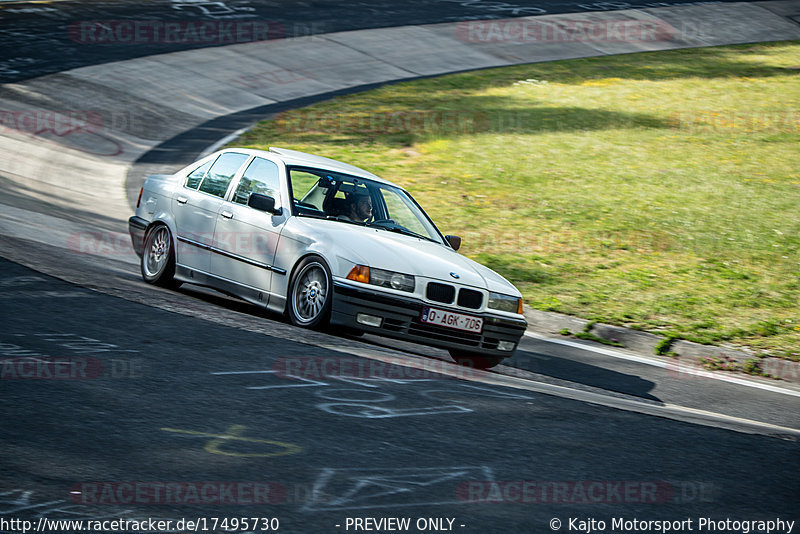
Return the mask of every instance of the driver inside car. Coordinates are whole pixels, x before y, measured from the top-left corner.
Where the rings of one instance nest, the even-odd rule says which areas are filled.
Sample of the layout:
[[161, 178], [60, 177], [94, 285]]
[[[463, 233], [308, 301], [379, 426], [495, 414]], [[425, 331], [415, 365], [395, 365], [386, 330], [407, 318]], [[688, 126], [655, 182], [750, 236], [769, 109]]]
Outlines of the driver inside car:
[[342, 216], [354, 222], [364, 222], [372, 217], [372, 200], [368, 194], [356, 193], [349, 200], [349, 204], [348, 211]]

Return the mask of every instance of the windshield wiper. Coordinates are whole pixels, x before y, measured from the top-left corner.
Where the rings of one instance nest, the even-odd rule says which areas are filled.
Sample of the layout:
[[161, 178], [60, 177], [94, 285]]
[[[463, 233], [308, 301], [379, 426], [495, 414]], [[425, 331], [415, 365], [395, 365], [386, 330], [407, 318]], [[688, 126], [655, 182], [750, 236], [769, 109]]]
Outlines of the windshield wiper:
[[402, 226], [397, 225], [389, 226], [383, 224], [377, 223], [368, 223], [367, 226], [372, 227], [380, 228], [385, 230], [394, 232], [434, 242], [436, 241], [428, 237], [414, 232]]

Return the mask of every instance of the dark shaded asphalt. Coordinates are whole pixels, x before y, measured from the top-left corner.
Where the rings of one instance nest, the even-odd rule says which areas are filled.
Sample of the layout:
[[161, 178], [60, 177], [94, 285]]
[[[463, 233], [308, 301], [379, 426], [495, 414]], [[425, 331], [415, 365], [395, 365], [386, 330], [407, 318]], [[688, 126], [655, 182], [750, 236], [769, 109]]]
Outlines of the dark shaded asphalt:
[[477, 0], [415, 0], [400, 2], [385, 0], [352, 1], [324, 0], [307, 1], [225, 0], [155, 0], [147, 2], [92, 0], [87, 1], [57, 0], [50, 2], [0, 2], [0, 83], [12, 82], [85, 66], [200, 47], [225, 45], [256, 40], [295, 37], [349, 30], [494, 18], [509, 18], [554, 13], [571, 13], [665, 6], [698, 3], [681, 0], [657, 1], [614, 1], [546, 0], [535, 2], [517, 0], [501, 1]]
[[[95, 293], [0, 259], [3, 318], [0, 327], [0, 519], [182, 518], [278, 517], [281, 532], [345, 532], [347, 517], [452, 518], [455, 532], [548, 532], [551, 519], [589, 518], [610, 522], [617, 517], [642, 520], [693, 519], [696, 531], [700, 518], [751, 520], [797, 518], [799, 443], [689, 424], [606, 408], [536, 393], [431, 376], [417, 377], [398, 364], [375, 380], [324, 378], [305, 365], [306, 381], [283, 378], [276, 371], [308, 361], [373, 369], [369, 361], [312, 345], [233, 328]], [[263, 503], [252, 504], [253, 490], [230, 494], [224, 505], [214, 501], [214, 491], [196, 497], [188, 488], [205, 482], [261, 484]], [[64, 365], [73, 363], [72, 379], [53, 379], [43, 366]], [[151, 493], [135, 496], [125, 483], [145, 482]], [[176, 482], [171, 493], [154, 496], [153, 486]], [[528, 494], [520, 493], [518, 481], [532, 482]], [[36, 368], [40, 379], [26, 378]]]

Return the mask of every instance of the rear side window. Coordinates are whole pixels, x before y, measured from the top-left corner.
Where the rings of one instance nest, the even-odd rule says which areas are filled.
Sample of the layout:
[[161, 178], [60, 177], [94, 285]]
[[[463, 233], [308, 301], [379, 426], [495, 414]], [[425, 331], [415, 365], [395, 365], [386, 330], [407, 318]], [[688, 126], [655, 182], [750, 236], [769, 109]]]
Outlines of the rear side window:
[[246, 205], [248, 201], [250, 194], [255, 193], [266, 195], [278, 200], [280, 188], [279, 177], [279, 170], [276, 164], [268, 160], [260, 158], [255, 158], [246, 169], [233, 195], [232, 201], [241, 204]]
[[186, 180], [185, 187], [196, 190], [200, 184], [203, 178], [215, 160], [212, 159], [194, 170], [188, 175]]
[[217, 159], [202, 179], [202, 181], [199, 187], [199, 191], [223, 198], [224, 197], [229, 185], [236, 173], [243, 163], [247, 160], [249, 156], [245, 154], [235, 153], [225, 153]]

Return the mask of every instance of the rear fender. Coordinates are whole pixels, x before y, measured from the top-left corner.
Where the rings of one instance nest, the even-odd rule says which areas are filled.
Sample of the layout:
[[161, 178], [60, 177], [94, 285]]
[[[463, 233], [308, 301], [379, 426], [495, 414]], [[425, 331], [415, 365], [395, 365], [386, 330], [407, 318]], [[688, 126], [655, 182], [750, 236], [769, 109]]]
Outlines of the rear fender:
[[145, 235], [155, 226], [162, 225], [166, 225], [170, 231], [172, 238], [173, 252], [174, 250], [176, 255], [175, 258], [177, 263], [181, 263], [177, 255], [178, 251], [177, 246], [177, 232], [174, 219], [168, 212], [161, 212], [156, 214], [155, 218], [149, 223], [145, 231]]

